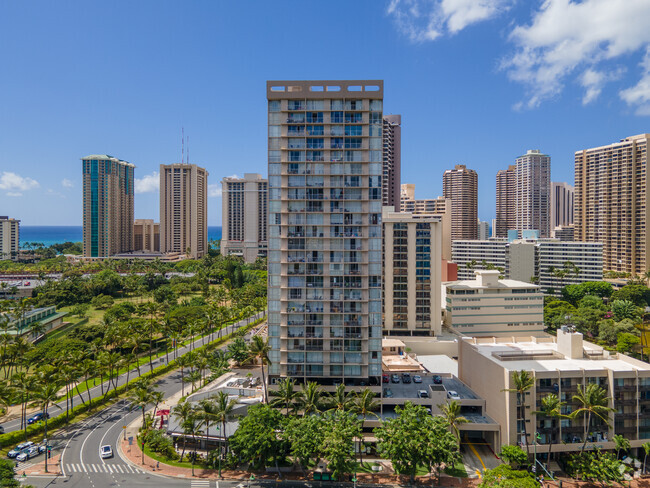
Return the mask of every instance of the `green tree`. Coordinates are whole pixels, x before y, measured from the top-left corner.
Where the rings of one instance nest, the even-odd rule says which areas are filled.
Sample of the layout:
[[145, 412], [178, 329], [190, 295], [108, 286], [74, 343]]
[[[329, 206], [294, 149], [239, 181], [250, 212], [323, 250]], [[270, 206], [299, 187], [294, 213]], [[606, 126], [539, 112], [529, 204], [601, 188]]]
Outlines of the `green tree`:
[[[236, 405], [236, 399], [230, 399], [228, 394], [224, 391], [219, 391], [215, 397], [215, 421], [220, 424], [221, 436], [224, 441], [224, 451], [227, 452], [228, 446], [228, 435], [226, 429], [226, 425], [232, 416]], [[219, 463], [219, 476], [221, 479], [221, 463]]]
[[516, 445], [503, 445], [500, 454], [499, 452], [499, 457], [509, 465], [510, 467], [517, 468], [527, 463], [528, 459], [528, 455], [520, 446]]
[[[522, 427], [526, 448], [526, 452], [528, 452], [528, 441], [526, 425], [526, 417], [525, 413], [526, 409], [526, 394], [531, 390], [534, 385], [534, 379], [528, 371], [523, 370], [519, 371], [513, 371], [512, 376], [512, 382], [514, 388], [506, 389], [502, 390], [504, 391], [516, 394], [517, 404], [517, 409], [521, 416]], [[520, 420], [518, 413], [517, 420]]]
[[328, 461], [328, 469], [332, 471], [333, 477], [338, 480], [342, 480], [343, 475], [352, 471], [355, 456], [354, 451], [354, 439], [361, 436], [361, 424], [356, 415], [340, 410], [335, 410], [326, 415], [325, 420], [325, 431], [322, 446], [322, 451], [323, 457]]
[[[48, 414], [47, 414], [49, 406], [55, 403], [60, 385], [52, 381], [44, 381], [44, 382], [37, 384], [34, 396], [36, 401], [35, 404], [43, 414], [44, 424], [44, 438], [47, 439], [48, 435]], [[45, 472], [48, 473], [47, 462], [47, 452], [45, 458]]]
[[280, 380], [277, 391], [271, 391], [270, 395], [275, 398], [269, 403], [274, 407], [285, 407], [285, 414], [289, 415], [289, 411], [295, 412], [298, 406], [297, 402], [301, 396], [299, 391], [295, 389], [295, 383], [293, 378], [287, 378]]
[[264, 469], [271, 464], [272, 460], [282, 459], [286, 454], [286, 442], [279, 437], [277, 433], [281, 429], [284, 417], [280, 412], [266, 404], [258, 404], [250, 407], [246, 416], [241, 419], [237, 430], [230, 439], [230, 447], [243, 463], [250, 463], [257, 469]]
[[610, 400], [607, 396], [607, 392], [597, 384], [590, 383], [585, 386], [578, 384], [577, 394], [573, 396], [573, 401], [581, 405], [569, 415], [574, 419], [582, 415], [584, 420], [584, 440], [581, 453], [585, 450], [587, 442], [587, 438], [590, 431], [592, 418], [596, 417], [609, 426], [609, 413], [616, 411], [609, 406]]
[[[537, 416], [543, 416], [549, 418], [553, 421], [556, 419], [567, 418], [561, 412], [562, 407], [567, 403], [561, 401], [556, 394], [548, 394], [542, 398], [540, 410], [531, 412]], [[551, 458], [552, 440], [552, 436], [549, 435], [548, 440], [549, 447], [548, 454], [549, 463]]]
[[265, 365], [270, 365], [271, 363], [269, 356], [271, 348], [267, 339], [264, 338], [260, 335], [254, 335], [250, 347], [250, 357], [256, 361], [259, 361], [261, 365], [262, 380], [262, 384], [264, 396], [264, 401], [268, 403], [267, 389], [265, 371]]
[[315, 382], [308, 382], [302, 385], [300, 400], [300, 404], [304, 415], [320, 412], [322, 405], [322, 399], [321, 401], [322, 392], [321, 387]]
[[[373, 431], [378, 440], [377, 449], [384, 456], [390, 459], [397, 473], [409, 475], [412, 484], [414, 481], [418, 466], [431, 466], [433, 462], [437, 463], [443, 458], [449, 458], [458, 451], [458, 445], [454, 436], [449, 432], [446, 422], [440, 417], [433, 418], [422, 405], [414, 405], [407, 401], [403, 408], [398, 406], [396, 408], [397, 418], [387, 420], [379, 427]], [[446, 456], [441, 455], [446, 452]]]
[[613, 312], [615, 321], [619, 322], [625, 319], [629, 319], [636, 323], [640, 320], [640, 316], [638, 308], [633, 302], [625, 300], [614, 300], [611, 304], [612, 312]]
[[536, 480], [534, 475], [527, 471], [522, 471], [516, 470], [505, 463], [493, 469], [486, 469], [483, 474], [481, 483], [478, 486], [478, 488], [539, 488], [539, 484]]
[[631, 447], [630, 441], [621, 435], [615, 435], [613, 441], [614, 439], [616, 454], [616, 459], [619, 459], [620, 451], [628, 452]]
[[[194, 414], [194, 411], [192, 405], [184, 399], [172, 408], [172, 415], [177, 419], [181, 428], [185, 425], [189, 423]], [[182, 462], [186, 449], [186, 436], [183, 436], [183, 444], [182, 451], [180, 457], [180, 462]]]
[[228, 345], [228, 351], [230, 356], [237, 364], [241, 364], [248, 360], [250, 356], [249, 348], [245, 340], [241, 337], [237, 337]]
[[632, 352], [635, 346], [639, 345], [641, 341], [640, 337], [630, 333], [618, 333], [617, 338], [616, 351], [622, 353], [627, 353]]
[[645, 285], [629, 285], [629, 284], [613, 292], [611, 296], [611, 301], [621, 300], [633, 302], [638, 307], [644, 308], [650, 304], [650, 289]]
[[290, 445], [291, 449], [290, 453], [299, 463], [303, 471], [310, 463], [310, 461], [315, 461], [321, 457], [325, 430], [325, 423], [323, 417], [319, 415], [307, 415], [303, 417], [294, 416], [288, 417], [284, 431], [284, 436]]
[[470, 422], [466, 418], [460, 415], [461, 406], [459, 401], [453, 400], [444, 404], [438, 405], [438, 407], [441, 411], [442, 416], [449, 426], [452, 432], [459, 441], [460, 438], [459, 425]]
[[644, 456], [643, 469], [643, 473], [647, 472], [646, 471], [646, 462], [647, 458], [650, 453], [650, 442], [644, 442], [646, 443], [642, 444], [642, 448], [644, 449]]
[[137, 384], [129, 393], [129, 400], [131, 404], [131, 409], [136, 408], [140, 408], [142, 412], [142, 426], [145, 431], [146, 427], [145, 413], [147, 405], [155, 402], [155, 392], [157, 391], [157, 387], [148, 382], [146, 382], [139, 380]]
[[353, 401], [353, 394], [350, 392], [346, 392], [346, 385], [342, 383], [337, 386], [335, 390], [327, 400], [327, 403], [329, 407], [329, 410], [348, 411], [352, 405]]

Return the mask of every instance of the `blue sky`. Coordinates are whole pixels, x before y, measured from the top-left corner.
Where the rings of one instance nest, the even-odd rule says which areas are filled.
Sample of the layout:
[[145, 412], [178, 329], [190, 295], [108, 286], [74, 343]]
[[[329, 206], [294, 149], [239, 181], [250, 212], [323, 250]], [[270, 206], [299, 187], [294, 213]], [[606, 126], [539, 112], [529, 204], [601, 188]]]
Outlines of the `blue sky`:
[[402, 113], [402, 182], [416, 182], [416, 197], [440, 196], [443, 171], [461, 162], [479, 172], [479, 215], [484, 221], [495, 217], [495, 173], [530, 148], [540, 149], [552, 156], [552, 180], [573, 182], [573, 153], [577, 150], [615, 142], [627, 136], [650, 131], [650, 1], [646, 0], [462, 0], [200, 1], [0, 2], [0, 213], [20, 218], [24, 225], [81, 225], [81, 157], [93, 153], [107, 153], [137, 165], [136, 218], [158, 218], [157, 165], [181, 161], [181, 126], [189, 137], [190, 161], [205, 166], [210, 172], [209, 224], [221, 224], [220, 180], [224, 176], [254, 171], [266, 175], [266, 114], [265, 83], [267, 79], [385, 79], [384, 113]]

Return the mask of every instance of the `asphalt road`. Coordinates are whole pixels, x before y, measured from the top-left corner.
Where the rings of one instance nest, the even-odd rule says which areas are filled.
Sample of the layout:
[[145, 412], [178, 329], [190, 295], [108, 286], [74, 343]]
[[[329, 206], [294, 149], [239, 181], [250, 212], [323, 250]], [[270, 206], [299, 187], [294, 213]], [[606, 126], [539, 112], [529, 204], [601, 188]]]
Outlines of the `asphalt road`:
[[[245, 319], [233, 325], [226, 327], [223, 332], [224, 335], [230, 333], [233, 329], [238, 329], [263, 316], [262, 312], [249, 318]], [[2, 424], [5, 432], [9, 432], [21, 429], [21, 419], [17, 418], [6, 422]], [[130, 381], [138, 377], [137, 369], [134, 368], [127, 373], [126, 372], [119, 376], [116, 381], [118, 386], [125, 384], [127, 379], [127, 374]], [[58, 416], [61, 412], [65, 412], [66, 408], [65, 400], [49, 407], [49, 412], [52, 417]], [[89, 390], [91, 398], [96, 398], [102, 395], [102, 386], [99, 384]], [[159, 366], [165, 363], [166, 359], [165, 355], [152, 361], [154, 369]], [[192, 348], [196, 348], [202, 346], [204, 342], [207, 343], [209, 338], [206, 337], [202, 339], [200, 338], [194, 341]], [[177, 353], [180, 356], [190, 351], [190, 343], [187, 346], [179, 347]], [[143, 374], [150, 371], [148, 362], [141, 365], [140, 369]], [[81, 403], [79, 397], [76, 393], [72, 398], [73, 405], [70, 408]], [[81, 394], [86, 402], [88, 398], [88, 391], [86, 391]], [[170, 349], [169, 356], [170, 360], [174, 358], [174, 353]], [[104, 382], [104, 392], [108, 383]], [[214, 335], [216, 339], [218, 333], [216, 331]]]
[[[123, 428], [142, 414], [140, 410], [131, 411], [127, 399], [121, 401], [73, 426], [67, 431], [60, 431], [49, 439], [53, 456], [61, 453], [62, 477], [27, 477], [26, 481], [36, 487], [59, 486], [100, 488], [115, 487], [186, 487], [195, 488], [216, 487], [216, 481], [171, 479], [140, 470], [120, 457], [117, 447], [118, 440], [123, 434]], [[155, 383], [167, 398], [180, 391], [182, 387], [180, 371], [176, 371]], [[111, 445], [114, 453], [114, 457], [107, 459], [100, 459], [99, 450], [102, 445]], [[219, 482], [219, 488], [227, 488], [236, 487], [240, 482]], [[236, 324], [235, 329], [247, 325], [246, 319]], [[31, 460], [36, 463], [42, 462], [42, 455]], [[189, 347], [179, 349], [179, 353], [189, 351]], [[201, 340], [196, 340], [195, 346], [201, 345]], [[21, 474], [22, 463], [16, 473]], [[126, 375], [122, 375], [122, 381], [126, 381]]]

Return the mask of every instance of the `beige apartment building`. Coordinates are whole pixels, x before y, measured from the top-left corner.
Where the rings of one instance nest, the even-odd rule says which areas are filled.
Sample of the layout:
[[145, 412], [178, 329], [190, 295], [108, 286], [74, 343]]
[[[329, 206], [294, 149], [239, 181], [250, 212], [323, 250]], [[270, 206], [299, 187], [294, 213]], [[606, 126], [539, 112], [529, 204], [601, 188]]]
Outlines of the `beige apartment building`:
[[475, 170], [468, 169], [463, 165], [457, 165], [451, 170], [446, 170], [443, 175], [443, 197], [451, 200], [451, 240], [464, 239], [477, 239], [477, 227], [478, 215], [477, 211], [478, 199], [478, 176]]
[[152, 219], [136, 219], [134, 222], [134, 244], [133, 251], [160, 252], [160, 225]]
[[381, 355], [382, 321], [381, 314], [382, 240], [381, 225], [383, 152], [382, 147], [383, 110], [383, 80], [335, 81], [267, 81], [268, 113], [269, 207], [268, 272], [268, 332], [270, 347], [269, 381], [272, 386], [282, 377], [293, 377], [297, 382], [316, 381], [328, 387], [341, 383], [354, 387], [369, 385], [378, 389], [381, 381]]
[[641, 275], [650, 269], [646, 256], [649, 246], [650, 234], [647, 229], [648, 213], [648, 184], [647, 153], [650, 134], [641, 134], [623, 139], [619, 142], [605, 146], [582, 150], [575, 153], [575, 239], [581, 241], [602, 242], [604, 249], [604, 269]]
[[399, 211], [400, 205], [401, 162], [401, 115], [395, 114], [383, 116], [383, 160], [382, 183], [382, 200], [383, 206], [391, 206]]
[[[620, 434], [629, 440], [633, 449], [650, 440], [650, 364], [625, 355], [609, 352], [601, 347], [583, 340], [582, 334], [568, 330], [558, 330], [557, 337], [542, 337], [463, 338], [459, 345], [459, 378], [486, 401], [486, 413], [501, 425], [501, 442], [493, 448], [496, 452], [505, 444], [526, 446], [523, 427], [525, 422], [530, 453], [534, 451], [534, 434], [539, 431], [541, 439], [537, 448], [537, 456], [548, 451], [549, 442], [552, 453], [580, 451], [586, 435], [588, 448], [614, 449], [613, 435]], [[534, 414], [543, 398], [553, 393], [564, 403], [561, 413], [567, 415], [581, 406], [573, 398], [579, 387], [589, 384], [596, 384], [604, 388], [614, 411], [609, 414], [608, 425], [594, 417], [588, 432], [584, 417], [556, 419]], [[526, 410], [518, 407], [516, 395], [504, 390], [514, 388], [513, 373], [523, 370], [530, 372], [534, 379], [534, 386], [526, 396]]]
[[176, 252], [184, 253], [194, 259], [198, 259], [208, 252], [207, 205], [208, 171], [194, 164], [176, 164], [160, 165], [160, 249], [161, 253]]
[[246, 173], [243, 178], [227, 177], [222, 180], [222, 229], [221, 252], [223, 256], [232, 255], [241, 256], [247, 262], [253, 262], [259, 257], [267, 257], [267, 241], [268, 181], [259, 174]]
[[400, 211], [415, 214], [431, 214], [441, 216], [441, 222], [442, 234], [441, 238], [442, 244], [441, 250], [442, 259], [449, 261], [451, 260], [451, 199], [440, 197], [433, 199], [415, 199], [415, 184], [407, 183], [401, 185], [400, 198]]
[[496, 178], [496, 227], [493, 233], [493, 237], [507, 237], [508, 229], [516, 229], [516, 165], [510, 165], [507, 170], [498, 170]]
[[508, 279], [499, 279], [500, 270], [475, 270], [476, 279], [446, 283], [442, 286], [445, 293], [444, 325], [459, 333], [470, 336], [490, 336], [494, 337], [518, 335], [539, 336], [544, 335], [543, 294], [540, 286], [525, 282]]
[[441, 266], [442, 220], [441, 216], [426, 214], [422, 215], [393, 211], [392, 207], [383, 207], [382, 219], [384, 247], [383, 268], [383, 325], [384, 335], [395, 336], [428, 336], [439, 335], [441, 330], [441, 299], [440, 295], [441, 275]]
[[0, 260], [16, 260], [19, 255], [19, 241], [20, 235], [19, 228], [20, 220], [14, 219], [7, 216], [0, 216]]
[[108, 155], [90, 155], [82, 159], [83, 185], [83, 251], [85, 257], [109, 257], [119, 253], [131, 252], [133, 248], [134, 199], [134, 165]]

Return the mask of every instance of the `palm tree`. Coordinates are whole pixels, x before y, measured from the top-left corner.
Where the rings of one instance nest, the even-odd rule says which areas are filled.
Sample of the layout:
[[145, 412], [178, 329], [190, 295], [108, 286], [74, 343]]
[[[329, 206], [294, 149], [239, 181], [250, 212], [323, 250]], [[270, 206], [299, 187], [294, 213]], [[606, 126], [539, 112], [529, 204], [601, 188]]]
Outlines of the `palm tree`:
[[644, 454], [645, 452], [644, 458], [643, 469], [643, 473], [645, 473], [646, 469], [646, 462], [647, 458], [650, 453], [650, 442], [646, 442], [641, 446], [644, 450]]
[[344, 412], [350, 408], [353, 402], [353, 397], [352, 393], [345, 391], [346, 386], [342, 383], [336, 387], [335, 391], [328, 399], [328, 403], [330, 407], [329, 411], [339, 411]]
[[[549, 394], [541, 399], [541, 407], [539, 411], [531, 412], [537, 416], [544, 416], [553, 419], [567, 418], [567, 416], [561, 413], [561, 409], [567, 403], [561, 401], [556, 394]], [[549, 436], [548, 441], [549, 446], [548, 455], [548, 463], [550, 463], [551, 458], [552, 440], [552, 436]]]
[[625, 451], [627, 452], [631, 447], [629, 440], [624, 437], [625, 436], [620, 435], [616, 435], [615, 434], [614, 439], [616, 454], [617, 459], [619, 458], [619, 454], [621, 450]]
[[142, 382], [137, 385], [136, 387], [131, 390], [128, 397], [131, 404], [130, 410], [131, 409], [140, 407], [142, 411], [142, 426], [143, 430], [146, 430], [146, 422], [145, 411], [148, 404], [153, 403], [156, 399], [154, 395], [156, 386]]
[[[187, 422], [194, 413], [192, 406], [188, 401], [182, 400], [173, 408], [172, 413], [182, 427]], [[183, 436], [183, 447], [182, 452], [180, 458], [180, 462], [182, 462], [185, 453], [186, 445], [186, 438], [187, 437]]]
[[596, 416], [609, 426], [609, 413], [616, 411], [609, 406], [610, 400], [607, 396], [607, 392], [594, 382], [584, 386], [578, 384], [577, 394], [573, 396], [573, 400], [582, 405], [570, 414], [570, 418], [575, 418], [581, 414], [585, 420], [584, 429], [584, 440], [581, 453], [585, 450], [587, 442], [587, 438], [591, 425], [592, 416]]
[[517, 394], [517, 406], [521, 413], [521, 418], [526, 449], [526, 453], [528, 454], [528, 439], [527, 434], [525, 413], [526, 405], [525, 396], [528, 391], [532, 389], [535, 381], [528, 371], [523, 370], [519, 371], [513, 371], [512, 376], [512, 383], [514, 384], [514, 388], [501, 390], [508, 392]]
[[259, 335], [255, 335], [250, 346], [250, 351], [251, 359], [259, 360], [261, 363], [262, 379], [265, 404], [268, 403], [265, 372], [264, 367], [265, 364], [271, 364], [269, 357], [269, 353], [271, 349], [269, 345], [268, 340], [263, 338]]
[[206, 429], [205, 442], [206, 453], [208, 449], [209, 435], [209, 429], [211, 424], [217, 421], [217, 414], [218, 410], [214, 402], [209, 399], [205, 399], [200, 401], [197, 409], [196, 410], [196, 414], [201, 420]]
[[[215, 408], [216, 412], [215, 415], [216, 421], [221, 422], [221, 435], [224, 441], [224, 451], [227, 451], [227, 443], [228, 439], [226, 429], [226, 424], [230, 417], [232, 417], [233, 412], [236, 405], [236, 399], [230, 399], [227, 393], [220, 390], [215, 398]], [[219, 462], [219, 477], [221, 477], [221, 462]], [[220, 453], [219, 460], [221, 460], [221, 451]]]
[[284, 406], [286, 409], [286, 414], [288, 415], [290, 408], [295, 412], [297, 405], [295, 402], [300, 398], [300, 392], [295, 389], [295, 383], [293, 378], [285, 378], [279, 382], [277, 391], [271, 391], [270, 395], [277, 398], [270, 403], [272, 407]]
[[442, 415], [446, 422], [449, 426], [451, 431], [457, 439], [460, 439], [459, 425], [470, 422], [466, 418], [460, 415], [461, 407], [460, 401], [453, 400], [452, 401], [438, 406], [442, 413]]
[[19, 372], [12, 375], [11, 382], [12, 386], [16, 392], [21, 405], [21, 427], [24, 431], [25, 440], [27, 439], [26, 428], [27, 430], [26, 414], [26, 410], [30, 395], [33, 389], [34, 377], [28, 375], [24, 372]]
[[302, 385], [300, 400], [304, 415], [316, 413], [320, 412], [322, 391], [317, 382], [309, 382]]
[[[50, 405], [55, 403], [60, 385], [54, 382], [46, 381], [46, 382], [38, 384], [34, 394], [36, 400], [36, 404], [40, 409], [43, 414], [44, 424], [44, 437], [47, 441], [48, 433], [48, 408]], [[47, 464], [47, 452], [45, 452], [45, 472], [48, 473]]]
[[[376, 418], [379, 418], [375, 411], [379, 409], [381, 405], [380, 401], [374, 399], [375, 393], [366, 387], [361, 393], [355, 392], [355, 396], [352, 405], [352, 411], [356, 414], [362, 416], [362, 427], [365, 422], [368, 415], [372, 415]], [[359, 444], [360, 462], [363, 464], [362, 434], [359, 438]]]
[[184, 376], [185, 368], [192, 364], [190, 353], [180, 356], [176, 359], [176, 363], [180, 368], [181, 376], [182, 392], [182, 396], [184, 396], [184, 387], [185, 381]]
[[191, 388], [192, 394], [195, 390], [195, 384], [198, 380], [199, 384], [199, 389], [201, 385], [201, 371], [198, 369], [193, 369], [188, 375], [186, 379], [186, 381], [192, 385], [192, 390]]
[[194, 449], [191, 461], [192, 471], [192, 476], [195, 476], [194, 471], [194, 464], [196, 460], [197, 455], [196, 442], [196, 436], [202, 434], [202, 423], [200, 419], [196, 414], [196, 410], [191, 410], [191, 414], [182, 424], [184, 435], [191, 435], [193, 440]]
[[5, 380], [0, 383], [0, 406], [2, 406], [5, 411], [3, 415], [6, 415], [9, 404], [10, 405], [14, 395], [14, 390]]

